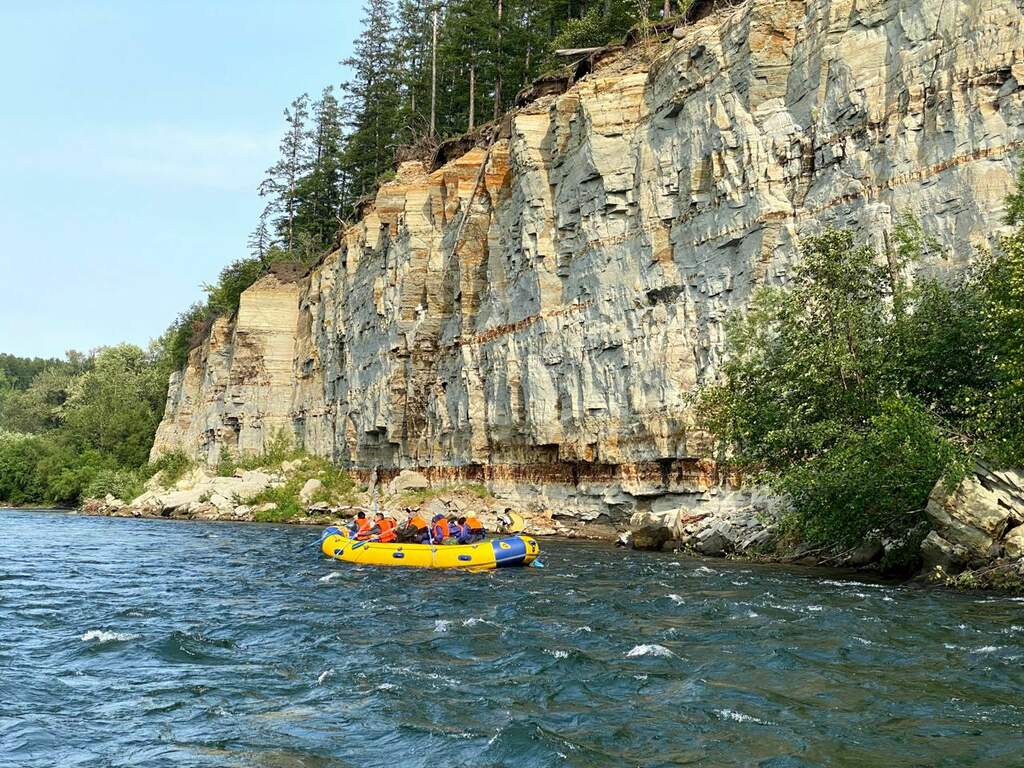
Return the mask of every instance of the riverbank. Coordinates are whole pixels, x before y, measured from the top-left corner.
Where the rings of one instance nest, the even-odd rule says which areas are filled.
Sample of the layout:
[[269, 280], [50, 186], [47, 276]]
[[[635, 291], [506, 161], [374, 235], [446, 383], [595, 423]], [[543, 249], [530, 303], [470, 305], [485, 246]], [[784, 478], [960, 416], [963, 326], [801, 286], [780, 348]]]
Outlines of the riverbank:
[[1024, 595], [1024, 481], [1018, 473], [977, 466], [951, 491], [939, 483], [931, 494], [922, 522], [901, 539], [870, 538], [854, 546], [806, 546], [786, 535], [782, 519], [786, 511], [777, 498], [753, 488], [743, 490], [710, 488], [692, 498], [658, 497], [651, 501], [649, 510], [617, 521], [550, 506], [542, 492], [524, 504], [522, 496], [501, 498], [480, 483], [441, 484], [416, 471], [404, 470], [378, 482], [376, 473], [353, 475], [318, 458], [293, 454], [291, 458], [251, 460], [243, 467], [184, 466], [172, 474], [162, 470], [146, 483], [144, 493], [126, 502], [113, 496], [85, 501], [82, 513], [111, 517], [233, 522], [256, 522], [322, 526], [347, 522], [359, 511], [377, 509], [401, 521], [413, 510], [427, 517], [477, 515], [491, 531], [499, 529], [499, 516], [512, 512], [522, 516], [531, 535], [614, 541], [634, 549], [681, 552], [695, 556], [813, 567], [833, 567], [966, 589], [993, 589]]

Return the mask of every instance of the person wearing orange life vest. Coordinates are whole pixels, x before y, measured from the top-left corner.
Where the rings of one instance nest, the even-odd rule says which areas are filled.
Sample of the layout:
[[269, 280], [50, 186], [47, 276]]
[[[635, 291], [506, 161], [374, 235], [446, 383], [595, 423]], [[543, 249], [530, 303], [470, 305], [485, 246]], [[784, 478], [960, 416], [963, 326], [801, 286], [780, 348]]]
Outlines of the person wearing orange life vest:
[[441, 514], [437, 514], [432, 519], [432, 527], [430, 533], [430, 542], [436, 544], [441, 544], [451, 536], [450, 527], [447, 519]]
[[396, 541], [397, 537], [397, 522], [391, 518], [387, 517], [382, 513], [375, 514], [375, 524], [371, 531], [374, 539], [383, 543], [388, 543]]
[[471, 515], [459, 521], [464, 524], [465, 536], [467, 543], [474, 543], [479, 541], [483, 541], [486, 537], [486, 529], [480, 520], [474, 516]]
[[371, 535], [370, 531], [372, 527], [371, 523], [367, 518], [365, 512], [359, 511], [349, 527], [349, 537], [358, 540], [367, 540]]
[[429, 539], [428, 530], [429, 527], [427, 522], [418, 511], [407, 510], [407, 518], [405, 522], [398, 533], [398, 541], [412, 543], [421, 543]]

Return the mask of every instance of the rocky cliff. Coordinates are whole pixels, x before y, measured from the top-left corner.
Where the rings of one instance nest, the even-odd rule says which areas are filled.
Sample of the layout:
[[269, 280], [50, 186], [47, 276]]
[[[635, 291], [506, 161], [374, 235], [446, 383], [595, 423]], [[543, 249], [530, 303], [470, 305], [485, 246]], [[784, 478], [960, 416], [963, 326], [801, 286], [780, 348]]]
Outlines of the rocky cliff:
[[269, 275], [244, 294], [238, 318], [218, 322], [182, 372], [175, 374], [153, 454], [180, 448], [214, 463], [226, 448], [255, 452], [281, 427], [308, 451], [360, 469], [415, 467], [440, 480], [482, 480], [497, 494], [551, 510], [568, 520], [615, 526], [637, 511], [691, 510], [746, 502], [740, 492], [713, 471], [688, 405], [695, 387], [714, 375], [723, 352], [723, 321], [762, 283], [785, 282], [803, 237], [829, 226], [854, 227], [863, 239], [884, 247], [899, 213], [913, 213], [953, 256], [921, 267], [943, 271], [969, 259], [997, 233], [1024, 134], [1024, 23], [1020, 4], [1008, 0], [751, 0], [734, 6], [702, 7], [667, 40], [606, 53], [581, 63], [572, 82], [517, 109], [488, 142], [436, 167], [405, 162], [344, 236], [342, 246], [296, 284]]

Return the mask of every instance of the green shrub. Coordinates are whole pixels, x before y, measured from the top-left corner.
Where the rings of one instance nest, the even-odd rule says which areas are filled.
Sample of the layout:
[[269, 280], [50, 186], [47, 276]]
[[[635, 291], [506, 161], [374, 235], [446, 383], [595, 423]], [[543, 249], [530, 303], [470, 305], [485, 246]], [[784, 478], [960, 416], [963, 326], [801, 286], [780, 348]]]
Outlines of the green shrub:
[[82, 496], [86, 498], [94, 498], [101, 499], [109, 494], [122, 501], [130, 501], [140, 495], [143, 491], [144, 478], [142, 472], [124, 468], [104, 469], [97, 472], [85, 487]]
[[162, 455], [156, 460], [150, 463], [144, 468], [143, 473], [146, 479], [160, 474], [160, 482], [165, 488], [173, 485], [195, 466], [195, 461], [182, 450], [175, 450]]
[[255, 518], [260, 522], [282, 522], [304, 516], [306, 512], [306, 506], [300, 499], [299, 495], [303, 487], [309, 479], [315, 478], [321, 481], [323, 487], [311, 498], [311, 503], [323, 502], [332, 505], [351, 504], [354, 500], [355, 483], [349, 473], [321, 458], [304, 456], [302, 465], [283, 486], [266, 490], [246, 503], [256, 506], [270, 502], [277, 505], [277, 509], [267, 512], [256, 513]]

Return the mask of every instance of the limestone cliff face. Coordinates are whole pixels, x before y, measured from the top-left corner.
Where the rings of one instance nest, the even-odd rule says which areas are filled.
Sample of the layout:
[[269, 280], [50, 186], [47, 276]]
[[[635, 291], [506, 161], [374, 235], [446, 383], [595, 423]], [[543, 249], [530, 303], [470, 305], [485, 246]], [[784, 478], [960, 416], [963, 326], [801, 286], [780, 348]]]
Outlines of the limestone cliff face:
[[[638, 509], [734, 501], [701, 459], [707, 448], [693, 429], [689, 398], [696, 385], [714, 376], [724, 349], [723, 322], [760, 284], [786, 282], [802, 238], [827, 226], [853, 226], [863, 239], [884, 247], [898, 213], [912, 213], [962, 262], [997, 233], [1024, 134], [1024, 21], [1020, 5], [1010, 0], [751, 0], [680, 27], [671, 42], [604, 57], [562, 94], [545, 96], [511, 115], [491, 148], [479, 147], [435, 170], [407, 162], [345, 236], [343, 245], [297, 286], [267, 278], [245, 293], [237, 322], [219, 322], [183, 372], [175, 376], [154, 453], [180, 447], [215, 462], [226, 445], [257, 452], [274, 428], [286, 427], [307, 450], [359, 468], [419, 466], [440, 477], [482, 479], [499, 493], [531, 500], [573, 518], [615, 524]], [[956, 264], [936, 261], [925, 269], [946, 270]]]

